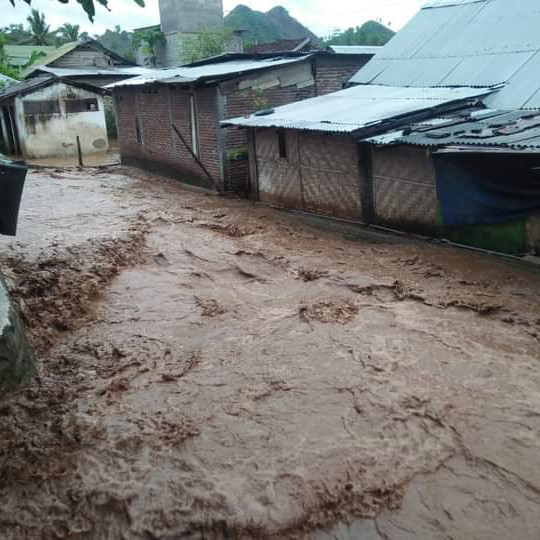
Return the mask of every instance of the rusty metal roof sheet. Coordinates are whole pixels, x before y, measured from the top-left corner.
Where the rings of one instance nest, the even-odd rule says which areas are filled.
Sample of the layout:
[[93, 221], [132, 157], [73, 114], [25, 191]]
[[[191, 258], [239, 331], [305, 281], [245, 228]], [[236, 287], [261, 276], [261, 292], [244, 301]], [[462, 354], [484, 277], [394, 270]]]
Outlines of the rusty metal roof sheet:
[[185, 66], [173, 68], [149, 70], [149, 72], [141, 76], [108, 85], [106, 88], [117, 88], [121, 86], [142, 86], [155, 83], [168, 84], [181, 84], [201, 82], [216, 79], [224, 79], [247, 73], [273, 68], [304, 61], [311, 57], [310, 53], [305, 55], [288, 57], [280, 56], [260, 59], [254, 58], [231, 60], [201, 65]]
[[511, 148], [518, 149], [540, 149], [540, 110], [532, 111], [500, 111], [488, 109], [473, 112], [465, 116], [451, 115], [409, 127], [404, 130], [399, 130], [366, 139], [369, 142], [380, 145], [404, 144], [429, 147], [466, 146]]
[[351, 83], [414, 86], [491, 86], [501, 83], [507, 83], [507, 88], [492, 96], [488, 102], [489, 106], [504, 109], [514, 109], [534, 106], [540, 99], [540, 80], [536, 75], [540, 66], [540, 2], [536, 0], [439, 0], [428, 3], [419, 12], [378, 54], [351, 79]]
[[384, 128], [388, 121], [402, 118], [422, 112], [434, 114], [441, 107], [460, 102], [465, 103], [485, 95], [486, 89], [462, 88], [406, 88], [370, 85], [360, 85], [331, 94], [294, 103], [276, 108], [271, 114], [259, 115], [255, 114], [248, 117], [226, 120], [221, 124], [249, 127], [274, 127], [342, 133], [354, 133], [365, 128]]

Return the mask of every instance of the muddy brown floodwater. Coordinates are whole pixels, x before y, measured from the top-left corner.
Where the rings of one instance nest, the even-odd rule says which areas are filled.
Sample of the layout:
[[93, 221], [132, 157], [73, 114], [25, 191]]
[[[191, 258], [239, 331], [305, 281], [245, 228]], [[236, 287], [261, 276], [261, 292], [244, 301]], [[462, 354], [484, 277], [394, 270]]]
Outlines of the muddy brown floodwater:
[[282, 213], [246, 202], [189, 191], [172, 182], [120, 167], [110, 169], [41, 171], [29, 174], [17, 240], [1, 240], [0, 265], [19, 305], [40, 361], [40, 379], [0, 403], [0, 538], [8, 540], [31, 538], [147, 539], [443, 539], [538, 539], [540, 518], [540, 277], [530, 270], [478, 254]]

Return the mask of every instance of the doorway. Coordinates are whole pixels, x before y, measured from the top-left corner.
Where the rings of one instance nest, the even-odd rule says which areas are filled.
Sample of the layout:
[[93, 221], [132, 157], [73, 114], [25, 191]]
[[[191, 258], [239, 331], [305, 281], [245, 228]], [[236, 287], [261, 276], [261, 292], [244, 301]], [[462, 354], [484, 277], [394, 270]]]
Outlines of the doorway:
[[7, 153], [11, 155], [21, 155], [21, 149], [17, 127], [15, 119], [14, 109], [13, 106], [4, 106], [2, 109], [5, 131], [5, 141], [7, 148]]

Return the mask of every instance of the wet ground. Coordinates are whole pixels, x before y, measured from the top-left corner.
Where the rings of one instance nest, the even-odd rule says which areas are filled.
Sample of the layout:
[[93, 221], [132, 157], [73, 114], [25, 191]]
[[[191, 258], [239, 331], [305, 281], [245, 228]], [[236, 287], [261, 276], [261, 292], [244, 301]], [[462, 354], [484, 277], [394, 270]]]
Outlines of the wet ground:
[[40, 361], [40, 380], [0, 403], [0, 530], [2, 539], [43, 538], [367, 539], [537, 539], [540, 520], [540, 278], [537, 272], [492, 257], [282, 213], [241, 201], [185, 190], [176, 184], [132, 170], [113, 168], [78, 171], [33, 171], [28, 178], [17, 241], [1, 239], [0, 263], [23, 315]]

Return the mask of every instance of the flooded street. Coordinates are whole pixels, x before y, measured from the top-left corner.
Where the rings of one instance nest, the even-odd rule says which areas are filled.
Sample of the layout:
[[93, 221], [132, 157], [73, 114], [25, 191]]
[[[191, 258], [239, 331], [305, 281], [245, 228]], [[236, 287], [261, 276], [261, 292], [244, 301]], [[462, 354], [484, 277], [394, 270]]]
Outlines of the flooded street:
[[540, 516], [540, 274], [507, 261], [466, 251], [280, 212], [243, 201], [186, 190], [177, 184], [135, 170], [114, 167], [84, 170], [40, 170], [29, 173], [16, 240], [1, 239], [0, 266], [16, 299], [41, 365], [39, 381], [0, 402], [0, 538], [10, 540], [30, 538], [155, 539], [267, 539], [361, 540], [416, 539], [537, 539]]

